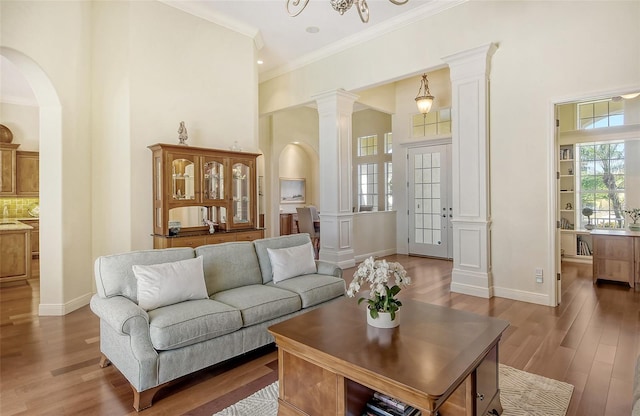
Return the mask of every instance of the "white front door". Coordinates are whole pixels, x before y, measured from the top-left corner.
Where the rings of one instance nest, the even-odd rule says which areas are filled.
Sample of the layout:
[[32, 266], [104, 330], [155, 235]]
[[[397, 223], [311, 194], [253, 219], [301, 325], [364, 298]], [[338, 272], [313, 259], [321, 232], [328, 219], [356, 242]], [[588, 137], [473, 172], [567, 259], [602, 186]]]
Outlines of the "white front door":
[[451, 222], [452, 216], [451, 187], [451, 144], [419, 147], [408, 149], [408, 157], [409, 237], [409, 253], [412, 254], [443, 258], [452, 258], [452, 227]]

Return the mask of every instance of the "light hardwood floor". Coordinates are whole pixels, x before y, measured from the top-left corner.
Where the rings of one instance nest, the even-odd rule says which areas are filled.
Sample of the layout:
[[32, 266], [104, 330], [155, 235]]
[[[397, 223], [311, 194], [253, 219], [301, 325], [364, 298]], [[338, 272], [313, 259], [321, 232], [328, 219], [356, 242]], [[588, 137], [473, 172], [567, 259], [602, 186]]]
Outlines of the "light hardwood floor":
[[[575, 388], [568, 413], [572, 416], [630, 415], [633, 371], [636, 358], [640, 353], [640, 293], [618, 284], [592, 284], [590, 265], [563, 264], [563, 304], [554, 308], [500, 298], [484, 299], [450, 293], [451, 262], [398, 255], [389, 258], [403, 263], [414, 283], [399, 296], [506, 319], [511, 323], [501, 342], [500, 361], [506, 365], [573, 384]], [[0, 288], [0, 415], [117, 415], [134, 414], [131, 389], [126, 381], [113, 366], [104, 369], [98, 368], [99, 352], [98, 320], [87, 306], [64, 317], [38, 317], [38, 280], [31, 280], [29, 286]], [[162, 390], [157, 396], [153, 407], [142, 412], [144, 416], [161, 415], [210, 415], [276, 379], [276, 353], [270, 348], [242, 359], [189, 376]], [[344, 271], [348, 283], [353, 273], [352, 269]]]

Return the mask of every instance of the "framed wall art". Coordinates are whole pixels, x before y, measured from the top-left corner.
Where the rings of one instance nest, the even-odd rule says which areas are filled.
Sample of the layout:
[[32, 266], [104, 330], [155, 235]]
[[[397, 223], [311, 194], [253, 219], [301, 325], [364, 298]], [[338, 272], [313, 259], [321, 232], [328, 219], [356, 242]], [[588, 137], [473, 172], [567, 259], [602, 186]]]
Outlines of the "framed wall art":
[[280, 203], [305, 203], [306, 199], [306, 181], [304, 178], [300, 179], [286, 178], [280, 178]]

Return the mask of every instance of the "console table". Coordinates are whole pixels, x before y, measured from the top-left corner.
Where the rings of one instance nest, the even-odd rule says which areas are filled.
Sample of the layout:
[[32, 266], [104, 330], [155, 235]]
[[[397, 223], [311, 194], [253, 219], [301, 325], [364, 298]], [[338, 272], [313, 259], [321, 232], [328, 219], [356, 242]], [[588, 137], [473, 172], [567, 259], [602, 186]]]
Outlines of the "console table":
[[340, 416], [361, 415], [368, 399], [377, 391], [392, 396], [421, 410], [423, 416], [435, 416], [439, 411], [444, 415], [462, 415], [469, 416], [502, 413], [499, 388], [498, 345], [502, 334], [509, 325], [506, 321], [440, 306], [404, 299], [399, 315], [401, 326], [391, 329], [380, 329], [367, 325], [365, 303], [358, 305], [355, 299], [343, 298], [270, 327], [269, 331], [275, 338], [278, 349], [279, 381], [279, 416]]
[[593, 282], [596, 283], [599, 279], [627, 283], [633, 288], [640, 291], [640, 232], [629, 231], [625, 230], [593, 230], [591, 233], [593, 244]]

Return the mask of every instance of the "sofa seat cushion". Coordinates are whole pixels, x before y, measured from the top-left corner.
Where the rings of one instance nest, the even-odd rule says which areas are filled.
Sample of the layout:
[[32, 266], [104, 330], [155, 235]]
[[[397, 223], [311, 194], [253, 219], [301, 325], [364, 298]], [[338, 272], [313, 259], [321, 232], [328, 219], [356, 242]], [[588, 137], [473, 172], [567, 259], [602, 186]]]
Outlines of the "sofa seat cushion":
[[326, 275], [314, 274], [310, 274], [292, 278], [276, 283], [271, 282], [266, 285], [288, 290], [296, 293], [300, 296], [302, 303], [302, 308], [310, 307], [335, 298], [344, 295], [346, 288], [344, 279]]
[[246, 327], [286, 315], [301, 309], [301, 301], [299, 296], [295, 292], [265, 285], [259, 284], [240, 287], [220, 292], [215, 294], [211, 298], [224, 303], [238, 309], [242, 313], [243, 326]]
[[148, 312], [151, 342], [156, 350], [170, 350], [194, 344], [211, 339], [236, 331], [242, 327], [242, 318], [239, 310], [223, 303], [208, 299], [187, 301], [159, 308]]

